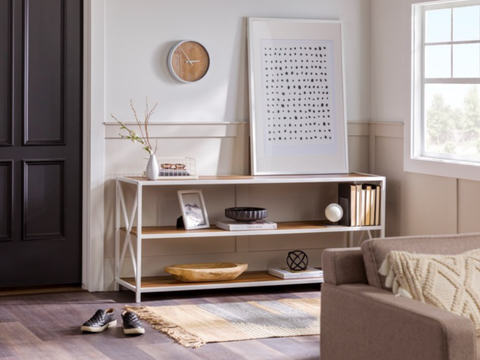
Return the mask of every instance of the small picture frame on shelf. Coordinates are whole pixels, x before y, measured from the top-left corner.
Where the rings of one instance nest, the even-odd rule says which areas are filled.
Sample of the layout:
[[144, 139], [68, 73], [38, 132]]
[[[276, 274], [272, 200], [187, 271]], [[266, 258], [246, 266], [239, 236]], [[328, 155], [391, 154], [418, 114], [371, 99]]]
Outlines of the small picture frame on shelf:
[[210, 226], [204, 199], [203, 194], [201, 190], [183, 190], [177, 192], [180, 204], [184, 225], [186, 230], [209, 228]]

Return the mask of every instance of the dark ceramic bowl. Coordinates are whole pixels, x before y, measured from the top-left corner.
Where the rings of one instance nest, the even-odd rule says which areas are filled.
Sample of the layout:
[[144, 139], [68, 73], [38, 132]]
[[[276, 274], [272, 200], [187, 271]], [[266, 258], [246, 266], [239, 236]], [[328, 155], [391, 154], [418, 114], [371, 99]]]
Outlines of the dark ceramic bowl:
[[251, 222], [263, 219], [267, 217], [267, 209], [254, 207], [234, 207], [225, 209], [225, 217], [238, 221], [247, 222]]

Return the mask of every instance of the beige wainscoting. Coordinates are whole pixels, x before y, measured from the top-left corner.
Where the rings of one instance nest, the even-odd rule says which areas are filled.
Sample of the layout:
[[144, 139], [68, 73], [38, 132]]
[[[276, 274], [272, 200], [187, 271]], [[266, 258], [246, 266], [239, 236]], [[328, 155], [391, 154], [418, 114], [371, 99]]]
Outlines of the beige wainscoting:
[[370, 172], [386, 176], [387, 180], [387, 205], [386, 214], [387, 218], [386, 229], [387, 236], [430, 234], [464, 233], [480, 231], [480, 224], [478, 220], [480, 212], [480, 181], [463, 180], [455, 178], [455, 173], [450, 177], [444, 177], [404, 172], [403, 167], [403, 123], [388, 123], [370, 122]]

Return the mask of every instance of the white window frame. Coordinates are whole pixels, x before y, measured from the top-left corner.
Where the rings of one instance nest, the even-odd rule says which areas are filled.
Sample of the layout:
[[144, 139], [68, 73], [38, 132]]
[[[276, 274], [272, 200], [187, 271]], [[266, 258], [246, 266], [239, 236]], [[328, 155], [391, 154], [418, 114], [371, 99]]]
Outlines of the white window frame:
[[[412, 56], [411, 67], [411, 109], [410, 120], [405, 123], [404, 171], [440, 176], [474, 180], [480, 180], [480, 163], [455, 159], [454, 156], [442, 158], [433, 157], [426, 154], [422, 154], [423, 146], [422, 142], [424, 138], [423, 133], [424, 122], [422, 118], [424, 113], [423, 104], [423, 91], [425, 84], [425, 80], [423, 72], [424, 56], [424, 16], [426, 9], [431, 10], [448, 8], [452, 8], [452, 3], [462, 3], [456, 6], [465, 6], [480, 5], [480, 0], [449, 0], [445, 1], [441, 1], [418, 3], [412, 5], [412, 19], [411, 52]], [[458, 79], [440, 79], [441, 83], [480, 83], [480, 78]], [[429, 83], [433, 83], [437, 80], [430, 80]]]

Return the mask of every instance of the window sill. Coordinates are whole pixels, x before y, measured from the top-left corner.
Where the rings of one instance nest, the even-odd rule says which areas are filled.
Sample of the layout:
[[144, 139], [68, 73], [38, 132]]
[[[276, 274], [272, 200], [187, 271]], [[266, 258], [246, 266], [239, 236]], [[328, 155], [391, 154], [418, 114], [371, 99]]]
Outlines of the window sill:
[[438, 176], [476, 181], [480, 181], [480, 164], [476, 164], [468, 162], [463, 162], [455, 160], [448, 160], [424, 157], [412, 158], [411, 159], [410, 154], [405, 154], [404, 159], [404, 171], [408, 172], [424, 174]]

